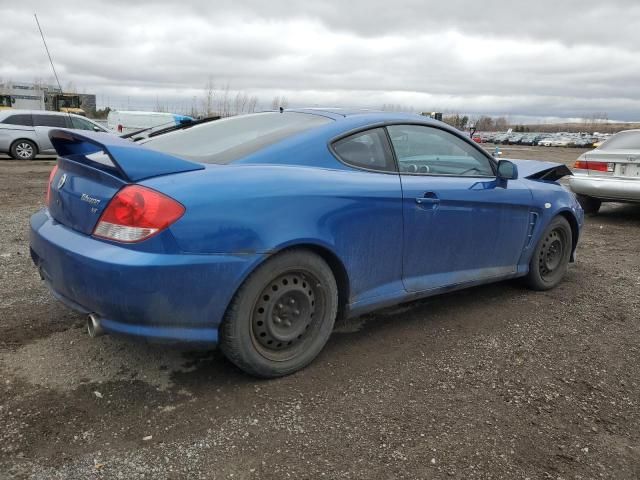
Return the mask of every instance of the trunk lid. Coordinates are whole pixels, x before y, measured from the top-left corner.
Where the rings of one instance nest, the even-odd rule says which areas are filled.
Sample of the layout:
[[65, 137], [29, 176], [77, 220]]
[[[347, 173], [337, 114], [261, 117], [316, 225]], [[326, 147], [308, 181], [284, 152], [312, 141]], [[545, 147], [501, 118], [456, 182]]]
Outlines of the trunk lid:
[[159, 176], [204, 169], [203, 165], [154, 151], [107, 133], [79, 133], [63, 130], [52, 130], [49, 134], [52, 143], [58, 154], [57, 170], [50, 183], [50, 199], [48, 207], [51, 215], [55, 220], [68, 227], [88, 235], [92, 233], [98, 220], [111, 199], [123, 186], [146, 179]]
[[588, 175], [599, 176], [610, 176], [623, 177], [640, 178], [640, 150], [608, 150], [596, 149], [585, 153], [582, 157], [586, 162], [599, 162], [607, 164], [607, 172], [598, 171], [590, 169], [588, 171]]

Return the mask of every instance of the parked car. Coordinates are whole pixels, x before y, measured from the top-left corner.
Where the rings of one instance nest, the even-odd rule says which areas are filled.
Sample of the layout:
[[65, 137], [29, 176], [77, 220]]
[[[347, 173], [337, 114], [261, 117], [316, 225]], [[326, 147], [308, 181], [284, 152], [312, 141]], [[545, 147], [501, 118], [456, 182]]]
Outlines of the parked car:
[[108, 132], [105, 128], [87, 118], [74, 114], [48, 111], [28, 110], [5, 110], [0, 112], [0, 153], [9, 154], [13, 159], [31, 160], [38, 154], [55, 154], [55, 150], [49, 138], [48, 132], [53, 128], [69, 128], [78, 130], [98, 132]]
[[495, 144], [501, 144], [506, 143], [506, 141], [510, 135], [511, 134], [506, 133], [502, 133], [495, 136], [493, 141], [494, 141]]
[[89, 314], [88, 329], [91, 335], [109, 332], [146, 338], [219, 345], [228, 359], [245, 371], [263, 378], [292, 373], [310, 363], [326, 344], [338, 316], [356, 316], [378, 308], [473, 285], [520, 277], [533, 289], [544, 290], [558, 286], [573, 258], [584, 216], [576, 198], [556, 181], [571, 172], [566, 166], [550, 162], [496, 160], [464, 134], [440, 122], [417, 115], [308, 109], [231, 117], [167, 133], [138, 144], [107, 134], [53, 130], [49, 135], [60, 156], [48, 182], [47, 207], [31, 217], [30, 253], [43, 278], [56, 297], [78, 311]]
[[580, 148], [589, 148], [593, 147], [594, 143], [595, 140], [591, 137], [582, 136], [577, 138], [574, 142], [574, 146]]
[[560, 147], [569, 147], [573, 146], [574, 142], [574, 141], [571, 137], [563, 136], [561, 137], [557, 137], [551, 140], [551, 146]]
[[597, 148], [580, 155], [574, 165], [575, 175], [570, 178], [569, 185], [576, 194], [581, 205], [586, 213], [596, 213], [603, 202], [613, 201], [618, 202], [640, 202], [640, 130], [627, 130], [619, 133], [611, 137]]

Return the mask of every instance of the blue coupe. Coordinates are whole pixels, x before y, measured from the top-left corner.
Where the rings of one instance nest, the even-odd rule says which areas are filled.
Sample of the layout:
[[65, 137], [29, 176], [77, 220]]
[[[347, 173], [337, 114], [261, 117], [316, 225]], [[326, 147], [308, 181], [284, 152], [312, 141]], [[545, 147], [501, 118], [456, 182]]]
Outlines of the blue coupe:
[[547, 290], [559, 284], [574, 256], [584, 214], [573, 194], [557, 182], [570, 172], [564, 165], [526, 160], [497, 161], [460, 132], [442, 123], [417, 115], [306, 109], [261, 113], [187, 125], [136, 144], [108, 134], [55, 130], [49, 134], [59, 156], [48, 182], [47, 207], [31, 217], [31, 256], [52, 293], [71, 308], [89, 315], [88, 330], [93, 336], [106, 332], [158, 340], [218, 344], [229, 360], [245, 371], [264, 378], [285, 375], [304, 367], [318, 355], [332, 332], [336, 318], [360, 315], [378, 308], [465, 287], [522, 276], [532, 289]]

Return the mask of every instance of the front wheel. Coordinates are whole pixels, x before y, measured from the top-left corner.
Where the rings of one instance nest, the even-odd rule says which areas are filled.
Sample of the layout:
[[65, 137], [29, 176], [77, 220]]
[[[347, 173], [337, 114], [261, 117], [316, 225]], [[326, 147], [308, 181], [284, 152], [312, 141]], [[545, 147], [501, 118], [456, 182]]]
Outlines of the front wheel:
[[320, 256], [305, 250], [293, 250], [276, 255], [267, 261], [253, 272], [236, 294], [230, 305], [220, 328], [220, 348], [229, 360], [245, 372], [259, 377], [270, 378], [287, 375], [305, 367], [317, 356], [326, 343], [332, 331], [337, 313], [338, 303], [337, 285], [331, 269]]
[[545, 231], [537, 244], [529, 265], [529, 272], [525, 278], [525, 281], [529, 287], [535, 290], [547, 290], [556, 287], [563, 278], [566, 273], [572, 250], [572, 230], [567, 220], [563, 216], [558, 216], [553, 219]]

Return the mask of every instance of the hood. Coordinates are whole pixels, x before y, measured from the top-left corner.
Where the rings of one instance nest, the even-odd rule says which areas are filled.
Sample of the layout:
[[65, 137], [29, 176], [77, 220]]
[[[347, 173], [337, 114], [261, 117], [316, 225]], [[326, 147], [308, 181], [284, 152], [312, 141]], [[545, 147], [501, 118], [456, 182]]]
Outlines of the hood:
[[533, 180], [538, 180], [555, 181], [565, 176], [571, 175], [573, 174], [569, 168], [565, 165], [560, 163], [532, 160], [510, 159], [504, 159], [510, 161], [516, 165], [518, 169], [518, 177]]

